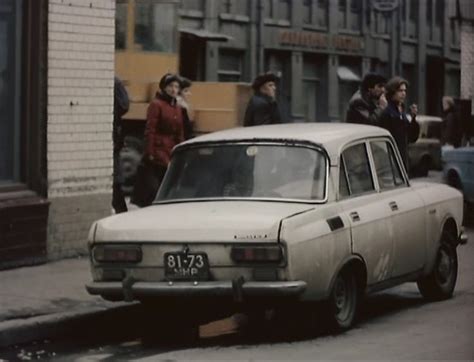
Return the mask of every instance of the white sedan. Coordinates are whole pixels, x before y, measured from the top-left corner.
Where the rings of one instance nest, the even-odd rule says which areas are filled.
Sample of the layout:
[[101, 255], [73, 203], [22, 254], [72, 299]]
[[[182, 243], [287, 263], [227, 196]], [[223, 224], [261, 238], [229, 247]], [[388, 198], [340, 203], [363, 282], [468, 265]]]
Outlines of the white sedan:
[[359, 303], [364, 295], [407, 282], [417, 282], [421, 294], [431, 301], [452, 297], [457, 277], [457, 246], [468, 241], [462, 231], [463, 198], [460, 192], [446, 185], [409, 181], [394, 141], [387, 131], [377, 127], [334, 123], [315, 123], [264, 126], [232, 129], [201, 136], [181, 144], [174, 149], [172, 160], [153, 206], [108, 217], [93, 224], [89, 237], [93, 281], [86, 285], [88, 292], [110, 300], [140, 301], [167, 322], [164, 333], [185, 323], [198, 323], [222, 312], [284, 306], [288, 312], [304, 311], [310, 313], [324, 307], [326, 320], [337, 331], [345, 330], [353, 325]]

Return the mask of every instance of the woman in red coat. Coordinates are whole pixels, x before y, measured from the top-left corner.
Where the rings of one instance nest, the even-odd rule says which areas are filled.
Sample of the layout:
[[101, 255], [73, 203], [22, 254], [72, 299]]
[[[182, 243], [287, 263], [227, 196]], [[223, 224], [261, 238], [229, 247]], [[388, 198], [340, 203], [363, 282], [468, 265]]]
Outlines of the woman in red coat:
[[145, 131], [145, 146], [143, 164], [137, 175], [137, 181], [135, 185], [132, 202], [142, 207], [150, 205], [154, 199], [170, 161], [172, 151], [174, 146], [184, 141], [183, 126], [183, 113], [176, 100], [180, 89], [180, 79], [177, 75], [171, 74], [166, 74], [159, 82], [160, 91], [156, 95], [149, 105], [147, 112], [147, 121]]

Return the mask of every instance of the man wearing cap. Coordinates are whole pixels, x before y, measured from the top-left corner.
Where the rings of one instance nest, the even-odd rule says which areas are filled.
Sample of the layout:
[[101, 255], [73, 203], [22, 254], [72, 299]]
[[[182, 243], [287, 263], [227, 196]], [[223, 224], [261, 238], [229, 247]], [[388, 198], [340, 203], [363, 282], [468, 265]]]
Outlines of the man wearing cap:
[[276, 96], [276, 83], [278, 79], [276, 75], [272, 73], [265, 73], [267, 74], [262, 74], [256, 77], [252, 84], [252, 87], [255, 93], [251, 98], [247, 106], [244, 118], [244, 126], [246, 127], [251, 126], [273, 124], [281, 123], [281, 117], [279, 108], [275, 98]]
[[349, 107], [346, 114], [346, 122], [371, 125], [378, 125], [381, 114], [387, 105], [387, 101], [384, 94], [386, 79], [382, 76], [376, 73], [369, 73], [364, 76], [359, 90], [354, 94], [349, 102]]

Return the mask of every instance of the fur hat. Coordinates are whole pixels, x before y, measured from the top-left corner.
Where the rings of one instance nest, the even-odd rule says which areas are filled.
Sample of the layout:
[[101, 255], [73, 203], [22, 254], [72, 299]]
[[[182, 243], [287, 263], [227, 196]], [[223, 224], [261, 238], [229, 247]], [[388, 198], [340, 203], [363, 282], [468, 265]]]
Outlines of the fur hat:
[[179, 82], [177, 83], [181, 85], [181, 81], [179, 77], [175, 74], [170, 73], [166, 73], [161, 79], [159, 83], [159, 86], [160, 90], [164, 91], [164, 90], [169, 84], [173, 82]]
[[258, 91], [262, 85], [263, 85], [268, 82], [277, 82], [279, 79], [277, 75], [271, 72], [261, 74], [257, 76], [254, 80], [252, 84], [252, 88], [256, 91]]

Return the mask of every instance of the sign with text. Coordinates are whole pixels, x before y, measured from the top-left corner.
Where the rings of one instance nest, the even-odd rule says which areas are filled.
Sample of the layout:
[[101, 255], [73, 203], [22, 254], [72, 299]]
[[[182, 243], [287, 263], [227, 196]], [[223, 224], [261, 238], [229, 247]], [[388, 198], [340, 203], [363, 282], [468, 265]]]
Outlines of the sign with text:
[[340, 50], [358, 52], [364, 49], [364, 42], [362, 38], [352, 36], [340, 35], [333, 35], [322, 33], [317, 33], [301, 31], [284, 30], [279, 33], [279, 43], [283, 45], [308, 48], [321, 48], [325, 49], [331, 47]]

